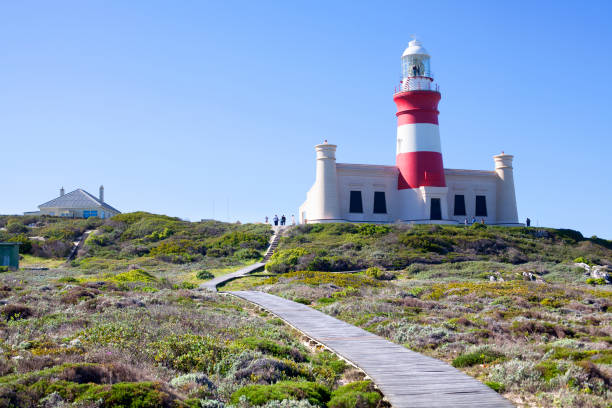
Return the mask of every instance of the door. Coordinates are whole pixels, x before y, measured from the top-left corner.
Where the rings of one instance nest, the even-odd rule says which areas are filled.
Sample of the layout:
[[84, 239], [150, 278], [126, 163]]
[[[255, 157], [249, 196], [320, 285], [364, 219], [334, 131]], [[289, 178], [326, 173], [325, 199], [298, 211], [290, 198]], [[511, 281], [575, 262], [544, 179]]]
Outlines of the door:
[[433, 220], [440, 220], [442, 219], [441, 214], [441, 202], [440, 198], [432, 198], [431, 201], [430, 219]]

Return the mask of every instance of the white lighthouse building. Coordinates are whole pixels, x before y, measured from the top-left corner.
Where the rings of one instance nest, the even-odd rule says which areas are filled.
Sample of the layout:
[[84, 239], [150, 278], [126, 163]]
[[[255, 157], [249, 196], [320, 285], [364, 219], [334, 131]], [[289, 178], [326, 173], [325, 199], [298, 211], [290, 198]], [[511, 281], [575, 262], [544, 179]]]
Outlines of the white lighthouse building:
[[300, 223], [338, 222], [370, 222], [379, 223], [400, 222], [456, 224], [475, 218], [488, 224], [519, 225], [515, 194], [512, 162], [513, 156], [502, 153], [494, 157], [495, 171], [454, 169], [444, 169], [438, 119], [438, 106], [441, 96], [430, 69], [430, 56], [418, 40], [412, 40], [402, 55], [402, 78], [399, 90], [393, 97], [397, 107], [398, 128], [395, 166], [336, 163], [336, 145], [326, 143], [316, 145], [316, 179], [299, 211]]

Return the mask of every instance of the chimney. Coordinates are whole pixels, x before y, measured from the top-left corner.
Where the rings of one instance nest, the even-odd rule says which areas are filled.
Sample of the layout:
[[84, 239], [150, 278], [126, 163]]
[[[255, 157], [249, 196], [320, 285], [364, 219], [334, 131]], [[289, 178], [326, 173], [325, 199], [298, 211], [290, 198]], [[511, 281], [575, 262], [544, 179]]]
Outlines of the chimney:
[[65, 192], [64, 188], [62, 186], [60, 189], [60, 197], [64, 196]]
[[99, 189], [99, 200], [102, 202], [104, 202], [104, 188], [102, 184]]

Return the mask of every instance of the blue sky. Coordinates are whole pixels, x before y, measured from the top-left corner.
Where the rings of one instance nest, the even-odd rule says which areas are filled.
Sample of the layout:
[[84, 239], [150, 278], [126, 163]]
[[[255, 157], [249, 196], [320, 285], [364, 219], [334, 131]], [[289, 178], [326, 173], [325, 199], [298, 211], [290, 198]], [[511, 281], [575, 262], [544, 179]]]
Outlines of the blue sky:
[[440, 125], [445, 168], [493, 169], [493, 156], [502, 150], [515, 155], [515, 179], [520, 219], [529, 216], [536, 225], [573, 228], [590, 235], [612, 238], [612, 183], [609, 177], [612, 124], [610, 109], [612, 50], [611, 3], [606, 1], [418, 2], [310, 1], [306, 2], [200, 1], [58, 1], [0, 2], [0, 119], [2, 188], [0, 194], [0, 213], [21, 213], [57, 196], [61, 185], [68, 191], [81, 187], [97, 195], [98, 185], [105, 184], [107, 202], [125, 212], [143, 210], [197, 220], [214, 217], [222, 220], [261, 221], [265, 215], [296, 213], [314, 179], [314, 145], [326, 139], [338, 145], [338, 162], [394, 164], [396, 127], [392, 94], [399, 79], [401, 53], [415, 33], [432, 55], [432, 68], [442, 92]]

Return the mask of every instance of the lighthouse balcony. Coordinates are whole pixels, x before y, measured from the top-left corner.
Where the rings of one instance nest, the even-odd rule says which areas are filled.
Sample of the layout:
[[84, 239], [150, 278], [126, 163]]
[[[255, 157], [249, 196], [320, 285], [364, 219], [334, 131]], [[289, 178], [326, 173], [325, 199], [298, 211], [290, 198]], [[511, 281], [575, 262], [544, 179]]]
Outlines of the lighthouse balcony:
[[432, 78], [423, 76], [417, 76], [413, 77], [404, 77], [400, 82], [400, 87], [395, 89], [395, 94], [403, 92], [414, 91], [426, 91], [439, 92], [439, 85], [434, 82]]

